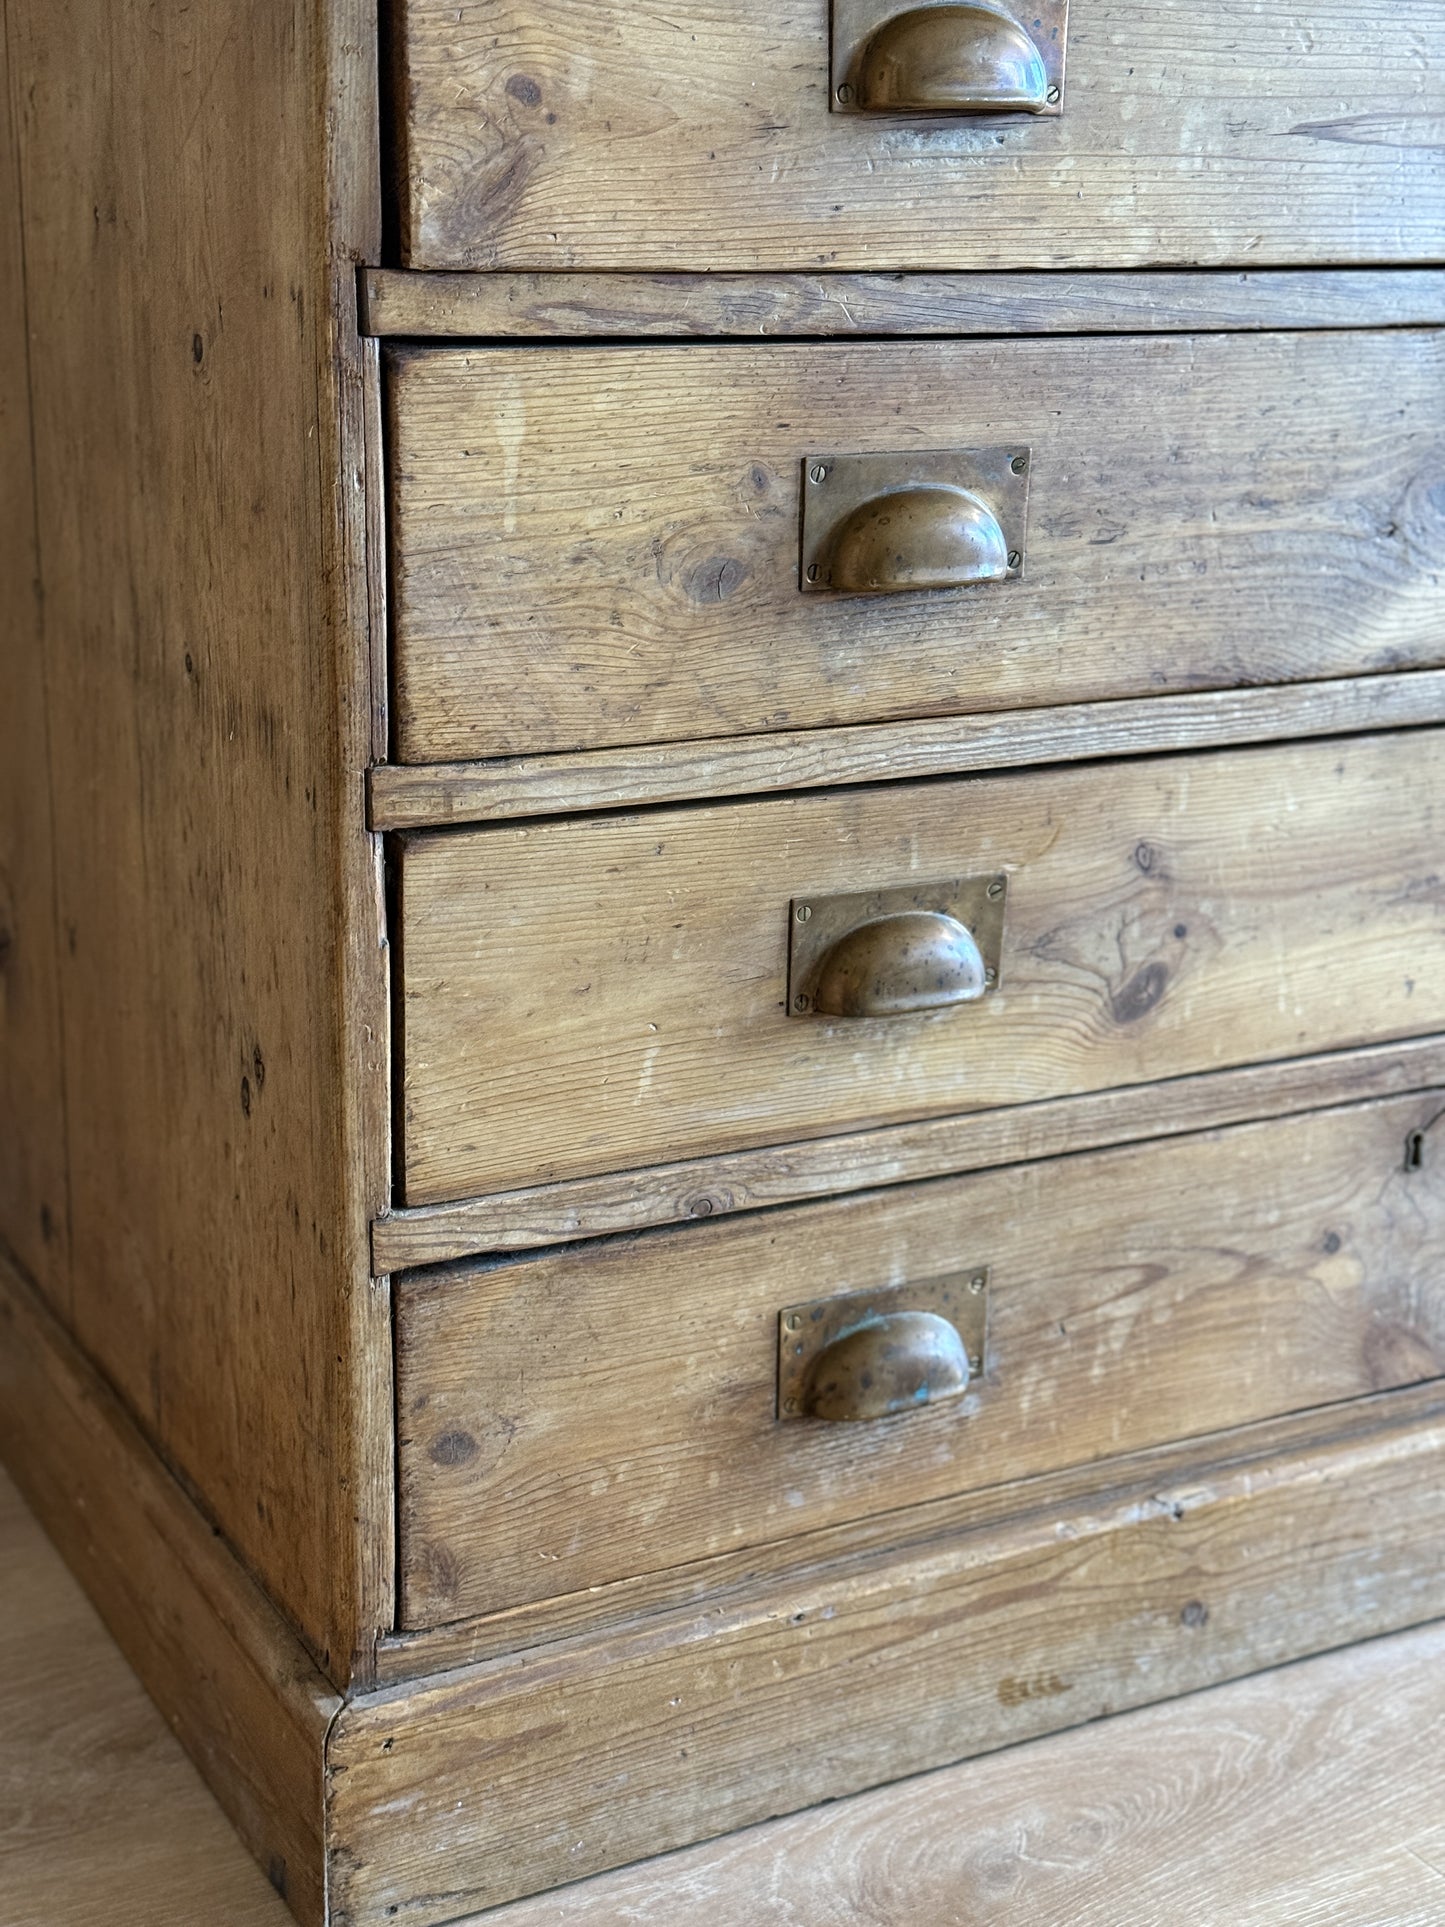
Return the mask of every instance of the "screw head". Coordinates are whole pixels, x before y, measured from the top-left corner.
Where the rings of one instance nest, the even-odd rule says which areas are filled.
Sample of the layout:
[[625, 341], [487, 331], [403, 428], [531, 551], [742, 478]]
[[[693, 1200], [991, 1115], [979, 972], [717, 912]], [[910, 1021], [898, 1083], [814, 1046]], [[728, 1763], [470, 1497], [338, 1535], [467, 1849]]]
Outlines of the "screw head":
[[1022, 475], [1028, 467], [1028, 458], [1026, 454], [1020, 453], [1013, 457], [1010, 464], [1012, 473]]
[[800, 1013], [808, 1010], [810, 1002], [809, 997], [805, 994], [800, 993], [793, 999], [793, 1008]]
[[820, 567], [816, 562], [808, 566], [806, 573], [806, 577], [809, 582], [816, 582], [820, 576]]
[[784, 1401], [783, 1409], [786, 1415], [796, 1415], [799, 1409], [799, 1405], [796, 1398], [789, 1398]]
[[811, 907], [806, 904], [798, 904], [795, 909], [795, 918], [798, 923], [803, 924], [810, 920], [813, 913]]
[[986, 1279], [982, 1274], [971, 1277], [968, 1287], [971, 1294], [978, 1295], [982, 1293], [985, 1288]]
[[1022, 559], [1021, 552], [1015, 550], [1009, 552], [1007, 559], [1007, 565], [1010, 570], [1017, 570], [1020, 568]]
[[847, 105], [851, 103], [854, 97], [854, 91], [850, 83], [845, 82], [840, 84], [836, 90], [836, 98], [840, 104]]
[[985, 981], [986, 985], [996, 985], [998, 978], [998, 974], [996, 968], [990, 966], [985, 969]]
[[1006, 880], [1001, 877], [994, 877], [987, 886], [986, 895], [991, 900], [996, 901], [1003, 897], [1006, 887]]
[[1061, 98], [1061, 89], [1057, 84], [1048, 89], [1046, 97], [1049, 104], [1058, 104]]
[[816, 463], [810, 470], [810, 479], [816, 484], [821, 484], [825, 482], [830, 472], [830, 466], [825, 463]]
[[784, 1317], [784, 1329], [791, 1333], [797, 1332], [801, 1326], [801, 1319], [797, 1313], [790, 1313]]

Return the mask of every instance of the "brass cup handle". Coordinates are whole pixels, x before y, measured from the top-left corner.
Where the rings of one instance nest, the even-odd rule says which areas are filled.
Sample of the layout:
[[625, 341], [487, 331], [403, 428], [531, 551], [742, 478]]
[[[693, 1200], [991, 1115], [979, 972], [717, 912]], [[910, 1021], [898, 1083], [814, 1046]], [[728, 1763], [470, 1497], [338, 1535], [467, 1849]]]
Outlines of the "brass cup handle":
[[942, 1009], [978, 1000], [989, 988], [989, 973], [977, 940], [965, 925], [945, 912], [910, 910], [870, 919], [850, 930], [825, 954], [813, 994], [813, 1009], [825, 1016], [865, 1019]]
[[839, 1335], [819, 1353], [803, 1389], [801, 1416], [833, 1422], [863, 1422], [914, 1412], [925, 1406], [957, 1400], [967, 1392], [971, 1377], [967, 1351], [960, 1333], [950, 1321], [939, 1313], [911, 1310], [874, 1317]]
[[911, 7], [884, 21], [863, 44], [853, 62], [841, 97], [857, 111], [887, 114], [914, 113], [970, 114], [1047, 113], [1058, 104], [1059, 88], [1051, 83], [1043, 52], [1020, 21], [990, 0], [970, 0], [970, 4], [928, 4]]
[[1010, 549], [996, 513], [981, 497], [962, 487], [948, 484], [921, 484], [885, 492], [862, 503], [835, 529], [821, 562], [821, 578], [827, 587], [838, 593], [881, 595], [933, 589], [947, 589], [1003, 580], [1010, 574]]

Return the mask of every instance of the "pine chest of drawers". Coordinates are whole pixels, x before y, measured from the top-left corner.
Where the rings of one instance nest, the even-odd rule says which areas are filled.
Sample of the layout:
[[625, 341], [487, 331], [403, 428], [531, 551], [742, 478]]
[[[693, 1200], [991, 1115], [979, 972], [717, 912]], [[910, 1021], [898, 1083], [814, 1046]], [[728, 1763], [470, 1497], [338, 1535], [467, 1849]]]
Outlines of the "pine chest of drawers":
[[1445, 881], [1445, 17], [1433, 0], [1362, 6], [974, 0], [736, 0], [666, 17], [625, 0], [328, 0], [279, 10], [20, 2], [5, 19], [3, 509], [0, 548], [13, 618], [0, 717], [0, 1441], [10, 1464], [281, 1892], [305, 1923], [427, 1926], [810, 1802], [1445, 1612]]

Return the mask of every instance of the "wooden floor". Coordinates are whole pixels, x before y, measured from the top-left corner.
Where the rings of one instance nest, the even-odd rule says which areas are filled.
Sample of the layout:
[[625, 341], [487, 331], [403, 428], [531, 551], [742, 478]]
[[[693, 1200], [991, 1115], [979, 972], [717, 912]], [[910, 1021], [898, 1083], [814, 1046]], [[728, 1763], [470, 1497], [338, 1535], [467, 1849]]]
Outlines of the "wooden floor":
[[[1063, 1735], [781, 1821], [492, 1913], [492, 1927], [993, 1927], [1417, 1927], [1445, 1923], [1445, 1625], [1435, 1626]], [[291, 1918], [255, 1868], [8, 1482], [0, 1478], [0, 1716], [0, 1927], [284, 1927]]]

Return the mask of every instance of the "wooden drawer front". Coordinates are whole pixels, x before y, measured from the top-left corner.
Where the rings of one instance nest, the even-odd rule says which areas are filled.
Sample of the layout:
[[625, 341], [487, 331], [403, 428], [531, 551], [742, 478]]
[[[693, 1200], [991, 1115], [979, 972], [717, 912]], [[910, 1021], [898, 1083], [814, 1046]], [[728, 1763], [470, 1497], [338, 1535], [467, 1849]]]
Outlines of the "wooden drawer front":
[[[397, 755], [405, 762], [430, 762], [1348, 675], [1445, 661], [1445, 335], [1424, 330], [1359, 334], [495, 350], [401, 350], [392, 357], [391, 420]], [[996, 448], [1031, 450], [1022, 578], [961, 588], [866, 595], [804, 592], [799, 583], [800, 504], [807, 456]]]
[[830, 112], [829, 0], [699, 0], [679, 19], [622, 0], [398, 0], [404, 247], [413, 267], [980, 268], [1424, 260], [1440, 254], [1445, 16], [1436, 0], [1320, 0], [1287, 9], [1249, 0], [1070, 0], [1061, 115], [915, 118]]
[[[408, 838], [401, 854], [405, 1197], [412, 1204], [942, 1113], [961, 1112], [1445, 1029], [1445, 903], [1437, 810], [1445, 789], [1445, 731], [1047, 771]], [[791, 1016], [787, 1007], [791, 900], [1006, 874], [1001, 987], [960, 1009], [860, 1021]]]
[[[402, 1560], [406, 1624], [423, 1625], [576, 1590], [862, 1516], [1436, 1376], [1445, 1361], [1445, 1161], [1430, 1155], [1408, 1170], [1407, 1140], [1445, 1106], [1437, 1093], [954, 1179], [402, 1282], [398, 1294]], [[780, 1422], [775, 1414], [780, 1315], [799, 1302], [915, 1284], [972, 1265], [990, 1267], [986, 1366], [961, 1401], [871, 1423]]]

